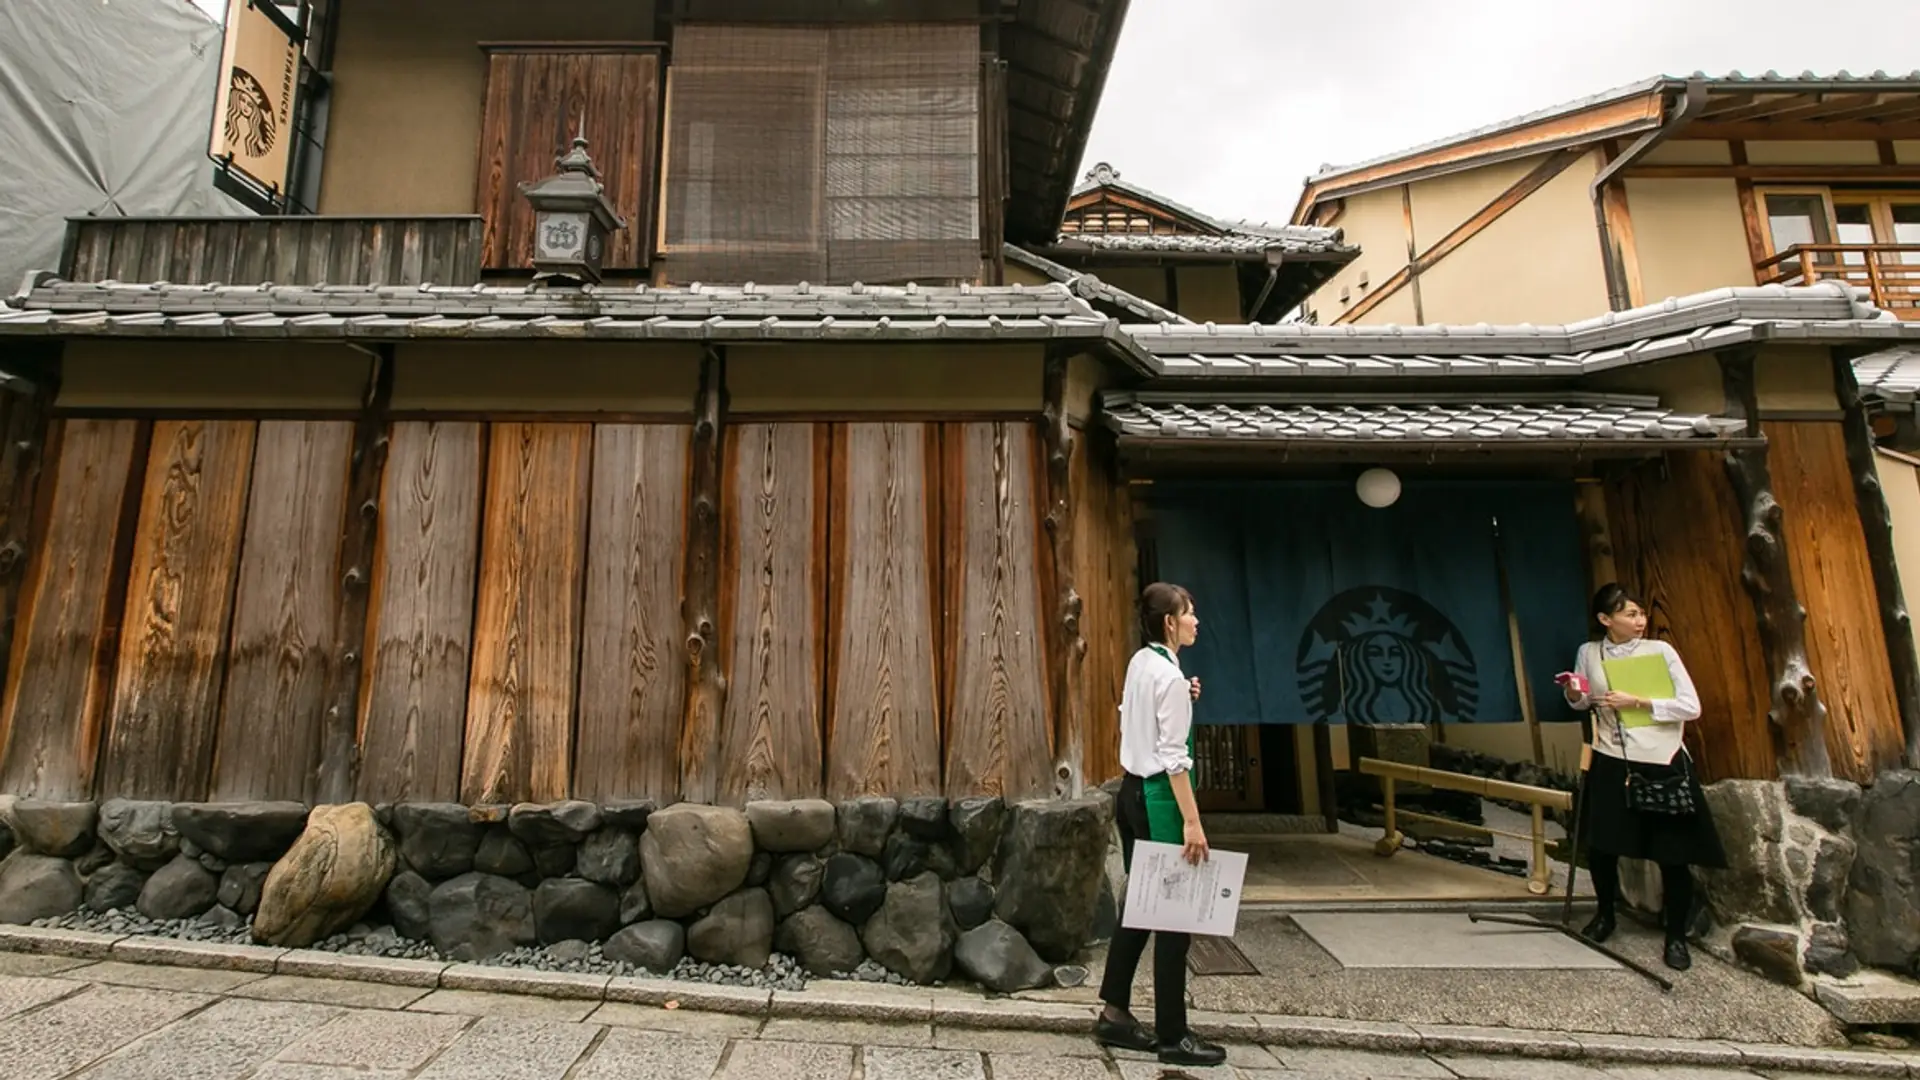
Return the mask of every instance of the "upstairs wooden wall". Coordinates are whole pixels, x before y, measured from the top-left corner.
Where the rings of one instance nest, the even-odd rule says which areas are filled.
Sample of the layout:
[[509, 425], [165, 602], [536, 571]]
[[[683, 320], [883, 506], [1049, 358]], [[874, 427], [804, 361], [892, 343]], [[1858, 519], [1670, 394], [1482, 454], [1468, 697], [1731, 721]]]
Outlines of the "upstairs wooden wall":
[[[681, 798], [688, 675], [681, 601], [690, 519], [692, 429], [688, 424], [397, 419], [376, 425], [377, 446], [349, 419], [63, 419], [52, 420], [0, 715], [0, 792], [49, 798], [314, 799], [323, 797], [331, 731], [358, 749], [351, 796], [373, 801]], [[1046, 621], [1052, 616], [1037, 423], [1014, 418], [940, 422], [729, 422], [723, 426], [718, 652], [730, 689], [715, 732], [715, 800], [868, 794], [1037, 795], [1051, 790], [1053, 731]], [[1096, 583], [1091, 619], [1109, 621], [1114, 566], [1129, 559], [1091, 542], [1080, 546], [1081, 580]], [[1110, 659], [1088, 664], [1096, 722], [1111, 728], [1118, 680]], [[363, 580], [348, 526], [364, 504], [375, 523]], [[1124, 521], [1122, 506], [1090, 483], [1079, 490], [1098, 512]]]

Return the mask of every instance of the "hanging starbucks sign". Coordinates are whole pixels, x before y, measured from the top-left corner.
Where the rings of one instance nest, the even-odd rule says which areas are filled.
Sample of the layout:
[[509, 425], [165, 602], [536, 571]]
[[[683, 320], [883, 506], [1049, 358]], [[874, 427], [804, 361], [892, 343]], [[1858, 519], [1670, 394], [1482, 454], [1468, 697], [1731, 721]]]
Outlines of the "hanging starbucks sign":
[[219, 81], [211, 127], [210, 156], [237, 175], [276, 196], [288, 189], [292, 153], [295, 100], [300, 80], [301, 35], [296, 25], [273, 5], [253, 0], [229, 0]]

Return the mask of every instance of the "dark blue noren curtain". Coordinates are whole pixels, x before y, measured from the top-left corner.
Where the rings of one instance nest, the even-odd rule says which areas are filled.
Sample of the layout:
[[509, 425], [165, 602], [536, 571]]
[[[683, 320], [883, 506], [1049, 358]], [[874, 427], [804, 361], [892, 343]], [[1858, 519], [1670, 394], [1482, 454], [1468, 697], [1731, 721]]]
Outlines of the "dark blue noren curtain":
[[1414, 481], [1407, 482], [1397, 504], [1380, 510], [1362, 505], [1349, 482], [1156, 484], [1154, 499], [1160, 577], [1191, 590], [1202, 624], [1199, 642], [1181, 656], [1183, 668], [1204, 680], [1197, 720], [1217, 724], [1504, 722], [1522, 721], [1495, 555], [1496, 518], [1536, 709], [1543, 721], [1575, 719], [1550, 680], [1568, 666], [1585, 629], [1586, 582], [1571, 482]]

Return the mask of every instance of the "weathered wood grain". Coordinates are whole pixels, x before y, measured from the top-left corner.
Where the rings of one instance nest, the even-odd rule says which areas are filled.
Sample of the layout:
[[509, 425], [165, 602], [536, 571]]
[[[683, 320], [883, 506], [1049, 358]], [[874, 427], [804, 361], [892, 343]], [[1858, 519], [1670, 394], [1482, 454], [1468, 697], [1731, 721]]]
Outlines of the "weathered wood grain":
[[720, 647], [722, 560], [721, 510], [723, 459], [723, 425], [726, 401], [724, 351], [709, 346], [701, 362], [689, 459], [689, 505], [682, 593], [681, 622], [687, 668], [685, 702], [680, 749], [682, 799], [711, 804], [718, 790], [720, 725], [729, 691]]
[[121, 540], [121, 519], [142, 430], [138, 420], [60, 420], [46, 529], [29, 562], [9, 662], [9, 675], [0, 720], [0, 791], [20, 796], [62, 800], [90, 798], [106, 712], [116, 635], [109, 634], [116, 550]]
[[1825, 745], [1834, 775], [1868, 785], [1883, 771], [1901, 767], [1905, 743], [1871, 562], [1862, 528], [1841, 425], [1828, 421], [1765, 421], [1776, 494], [1785, 511], [1782, 529], [1794, 587], [1806, 610], [1805, 637], [1808, 662], [1826, 710]]
[[1083, 434], [1076, 440], [1070, 466], [1074, 508], [1076, 580], [1087, 585], [1081, 626], [1089, 649], [1081, 675], [1086, 714], [1083, 774], [1085, 784], [1093, 787], [1120, 776], [1118, 710], [1128, 661], [1137, 645], [1134, 612], [1137, 574], [1130, 492], [1110, 454]]
[[945, 562], [953, 578], [954, 631], [951, 709], [946, 725], [945, 784], [950, 799], [983, 794], [1025, 799], [1051, 791], [1051, 754], [1048, 703], [1043, 673], [1045, 629], [1040, 600], [1037, 561], [1039, 517], [1034, 501], [1035, 450], [1032, 426], [1025, 423], [977, 422], [950, 426], [948, 480], [955, 483], [953, 510], [945, 524], [952, 553]]
[[199, 801], [207, 796], [218, 718], [218, 700], [228, 656], [229, 629], [255, 438], [253, 421], [155, 421], [128, 587], [108, 740], [98, 787], [101, 796]]
[[12, 653], [21, 593], [28, 570], [28, 563], [45, 520], [46, 506], [44, 467], [52, 443], [60, 435], [50, 422], [50, 406], [57, 393], [57, 376], [42, 378], [38, 390], [18, 383], [0, 391], [0, 455], [0, 553], [0, 658]]
[[482, 424], [396, 421], [380, 494], [379, 528], [369, 603], [368, 658], [359, 713], [360, 766], [356, 782], [358, 797], [366, 801], [450, 801], [458, 798], [471, 652], [483, 469]]
[[90, 218], [76, 224], [64, 259], [66, 279], [76, 281], [149, 281], [242, 283], [268, 280], [287, 285], [350, 284], [412, 284], [469, 285], [480, 280], [479, 253], [476, 246], [483, 222], [477, 214], [381, 218], [296, 216], [253, 218]]
[[680, 787], [679, 749], [686, 678], [679, 609], [691, 430], [688, 426], [604, 424], [594, 430], [592, 499], [586, 568], [587, 576], [573, 789], [574, 797], [598, 801], [647, 797], [666, 804], [677, 799]]
[[830, 598], [831, 676], [828, 687], [827, 795], [836, 800], [871, 795], [940, 794], [941, 788], [940, 734], [933, 613], [934, 582], [925, 509], [935, 493], [928, 491], [927, 425], [916, 423], [854, 423], [835, 425], [832, 474], [833, 514], [830, 529], [836, 570]]
[[726, 500], [723, 534], [724, 563], [734, 570], [723, 612], [730, 684], [720, 725], [720, 803], [818, 796], [822, 782], [822, 616], [824, 491], [825, 427], [805, 423], [743, 424], [728, 428], [725, 471], [732, 490]]
[[1082, 627], [1084, 600], [1076, 586], [1075, 517], [1078, 509], [1071, 480], [1072, 460], [1079, 440], [1068, 421], [1066, 399], [1068, 356], [1055, 350], [1046, 357], [1043, 382], [1043, 418], [1040, 428], [1045, 467], [1045, 512], [1043, 520], [1051, 548], [1049, 595], [1053, 612], [1049, 630], [1051, 662], [1045, 671], [1052, 690], [1054, 730], [1053, 787], [1057, 797], [1076, 798], [1083, 792], [1086, 727], [1086, 688], [1082, 679], [1088, 646]]
[[504, 423], [492, 425], [489, 443], [476, 620], [461, 785], [463, 802], [480, 803], [556, 800], [569, 793], [590, 475], [591, 428], [588, 424]]
[[261, 421], [256, 439], [210, 798], [217, 800], [313, 800], [317, 784], [321, 733], [336, 599], [334, 585], [353, 427], [345, 421]]
[[1741, 585], [1745, 551], [1742, 508], [1736, 501], [1717, 453], [1683, 452], [1668, 455], [1666, 477], [1650, 464], [1610, 478], [1606, 488], [1615, 564], [1622, 584], [1641, 595], [1650, 612], [1648, 635], [1674, 644], [1694, 681], [1702, 703], [1702, 718], [1688, 725], [1689, 743], [1704, 783], [1724, 779], [1775, 779], [1778, 774], [1775, 743], [1767, 719], [1769, 700], [1766, 662], [1751, 604]]

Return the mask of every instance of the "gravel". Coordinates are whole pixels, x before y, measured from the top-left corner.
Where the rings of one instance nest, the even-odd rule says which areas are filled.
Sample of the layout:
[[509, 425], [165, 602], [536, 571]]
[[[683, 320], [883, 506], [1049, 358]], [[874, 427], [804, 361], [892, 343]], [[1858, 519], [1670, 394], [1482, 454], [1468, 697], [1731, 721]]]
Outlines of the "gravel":
[[[158, 921], [129, 910], [116, 909], [103, 913], [81, 911], [34, 921], [34, 926], [229, 944], [252, 944], [251, 919], [231, 930], [206, 916], [192, 919]], [[598, 943], [566, 941], [549, 946], [520, 948], [478, 962], [487, 965], [544, 971], [652, 978], [656, 973], [605, 958]], [[676, 980], [796, 991], [805, 989], [809, 977], [796, 959], [776, 952], [763, 969], [703, 963], [687, 958], [664, 976]], [[451, 962], [430, 943], [403, 937], [390, 926], [357, 925], [347, 931], [316, 943], [312, 948], [349, 955]], [[904, 985], [901, 979], [869, 960], [853, 977], [866, 981], [886, 981]]]

